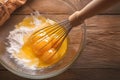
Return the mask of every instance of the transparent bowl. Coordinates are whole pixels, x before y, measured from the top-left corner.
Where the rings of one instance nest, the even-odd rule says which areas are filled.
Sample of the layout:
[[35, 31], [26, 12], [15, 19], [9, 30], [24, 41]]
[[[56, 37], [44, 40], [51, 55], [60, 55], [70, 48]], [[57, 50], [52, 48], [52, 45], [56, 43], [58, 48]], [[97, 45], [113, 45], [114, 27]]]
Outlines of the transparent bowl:
[[[68, 36], [69, 40], [68, 45], [68, 49], [66, 54], [64, 58], [59, 62], [53, 66], [45, 69], [43, 70], [33, 70], [27, 69], [16, 64], [15, 60], [12, 58], [10, 58], [10, 54], [6, 51], [6, 46], [7, 48], [6, 43], [9, 41], [6, 39], [8, 36], [10, 31], [14, 29], [15, 24], [17, 24], [27, 15], [12, 15], [10, 19], [2, 26], [0, 28], [0, 63], [7, 69], [13, 73], [19, 76], [32, 79], [43, 79], [52, 77], [57, 75], [63, 72], [67, 69], [69, 68], [69, 66], [73, 64], [73, 63], [77, 58], [80, 54], [84, 47], [85, 39], [85, 35], [86, 37], [85, 32], [86, 34], [85, 30], [85, 26], [84, 23], [81, 25], [72, 29], [69, 34]], [[52, 14], [54, 15], [49, 14], [51, 15], [44, 13], [46, 14], [41, 14], [44, 16], [53, 20], [57, 21], [61, 21], [65, 19], [66, 18], [68, 18], [69, 15], [65, 15], [64, 16], [59, 15], [56, 15]], [[21, 10], [19, 10], [19, 11], [14, 13], [19, 14], [18, 12]], [[28, 12], [27, 14], [29, 15]], [[65, 16], [66, 16], [67, 17], [63, 17]], [[43, 1], [45, 0], [41, 0]], [[56, 5], [55, 3], [54, 5]], [[40, 11], [39, 9], [38, 11]], [[31, 13], [30, 11], [29, 13]]]

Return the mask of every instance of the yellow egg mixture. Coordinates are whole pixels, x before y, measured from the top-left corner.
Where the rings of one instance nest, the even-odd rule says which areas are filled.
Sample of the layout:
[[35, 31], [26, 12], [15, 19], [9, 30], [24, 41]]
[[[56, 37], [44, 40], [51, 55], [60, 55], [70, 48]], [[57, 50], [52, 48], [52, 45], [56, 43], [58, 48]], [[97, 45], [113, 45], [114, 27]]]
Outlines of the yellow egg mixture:
[[[40, 41], [41, 42], [37, 42], [38, 39], [40, 38], [39, 35], [35, 35], [35, 38], [32, 39], [30, 36], [32, 36], [30, 35], [34, 33], [29, 34], [25, 35], [24, 36], [24, 44], [20, 50], [21, 51], [17, 54], [14, 55], [20, 59], [30, 60], [29, 61], [27, 64], [29, 66], [37, 65], [35, 66], [38, 68], [42, 68], [50, 66], [56, 63], [62, 59], [66, 52], [67, 48], [67, 37], [64, 41], [61, 46], [59, 50], [57, 51], [55, 47], [51, 48], [51, 46], [53, 46], [55, 42], [55, 40], [57, 40], [56, 36], [60, 34], [54, 34], [56, 35], [52, 37], [48, 35], [47, 42], [45, 39]], [[19, 28], [24, 26], [25, 27], [30, 28], [32, 28], [30, 29], [35, 28], [35, 26], [33, 22], [33, 17], [31, 16], [24, 18], [24, 20], [18, 24], [16, 28], [18, 28], [19, 30]], [[41, 28], [51, 25], [51, 21], [52, 23], [56, 23], [54, 21], [50, 20], [49, 21], [45, 18], [41, 16], [38, 16], [37, 19], [41, 21], [41, 26], [37, 26], [39, 27], [34, 30]], [[48, 44], [47, 47], [46, 47], [42, 49], [41, 49], [44, 45]], [[46, 34], [45, 35], [49, 34], [45, 31], [42, 31]], [[50, 40], [53, 39], [53, 41]], [[54, 52], [58, 51], [57, 52], [57, 53]], [[56, 43], [55, 45], [57, 45]], [[50, 41], [52, 42], [49, 42]], [[40, 49], [42, 50], [39, 50]]]

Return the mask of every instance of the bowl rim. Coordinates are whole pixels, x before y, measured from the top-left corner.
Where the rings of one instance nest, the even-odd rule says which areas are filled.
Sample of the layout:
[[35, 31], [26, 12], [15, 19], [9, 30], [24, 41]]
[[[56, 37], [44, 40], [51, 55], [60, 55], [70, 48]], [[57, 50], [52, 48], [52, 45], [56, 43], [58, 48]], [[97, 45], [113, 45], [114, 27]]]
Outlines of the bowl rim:
[[17, 75], [24, 78], [33, 79], [45, 79], [50, 78], [56, 76], [61, 73], [62, 73], [70, 67], [78, 58], [78, 56], [79, 58], [81, 53], [85, 47], [86, 41], [86, 26], [84, 22], [83, 23], [82, 25], [81, 23], [82, 31], [83, 31], [82, 35], [84, 35], [81, 42], [83, 43], [79, 45], [79, 48], [77, 52], [76, 51], [77, 54], [73, 60], [70, 62], [72, 63], [70, 63], [66, 66], [63, 68], [56, 71], [54, 71], [45, 75], [45, 76], [36, 75], [32, 75], [24, 73], [23, 73], [20, 71], [15, 70], [10, 67], [8, 67], [0, 58], [0, 63], [9, 71], [15, 74], [16, 75]]

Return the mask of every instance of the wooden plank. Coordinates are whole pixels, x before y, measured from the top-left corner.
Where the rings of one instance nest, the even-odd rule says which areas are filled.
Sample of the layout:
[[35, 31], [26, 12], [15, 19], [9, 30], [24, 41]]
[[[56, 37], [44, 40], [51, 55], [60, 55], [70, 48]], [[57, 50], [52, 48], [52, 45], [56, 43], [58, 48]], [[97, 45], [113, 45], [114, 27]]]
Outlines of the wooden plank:
[[79, 10], [83, 7], [81, 7], [81, 3], [80, 0], [53, 0], [55, 1], [51, 0], [28, 0], [28, 2], [23, 6], [17, 10], [12, 14], [30, 14], [32, 12], [37, 10], [38, 11], [41, 13], [48, 14], [70, 14], [77, 10]]
[[[80, 6], [81, 2], [78, 0], [54, 0], [56, 1], [49, 0], [45, 0], [37, 1], [39, 0], [35, 0], [30, 3], [30, 7], [34, 10], [37, 10], [42, 13], [48, 13], [46, 14], [52, 13], [59, 14], [57, 13], [61, 14], [59, 13], [65, 14], [69, 14], [73, 13], [74, 10], [79, 8], [80, 10], [81, 8], [81, 4]], [[78, 5], [79, 3], [79, 7]]]
[[[120, 3], [115, 4], [117, 5], [112, 6], [106, 10], [98, 14], [115, 14], [113, 15], [117, 14], [120, 14], [120, 10], [119, 6], [120, 8]], [[92, 1], [93, 0], [81, 0], [81, 2], [82, 8], [86, 6], [88, 3]]]
[[108, 44], [105, 40], [105, 42], [100, 40], [88, 39], [86, 40], [88, 40], [86, 48], [84, 50], [78, 59], [73, 65], [72, 67], [75, 68], [80, 68], [78, 67], [83, 68], [120, 68], [120, 56], [119, 52], [120, 52], [119, 46], [116, 46], [113, 42], [111, 45], [110, 41]]
[[[70, 14], [76, 11], [76, 10], [80, 10], [84, 7], [91, 1], [93, 0], [54, 0], [56, 1], [48, 0], [28, 0], [27, 3], [20, 8], [16, 10], [13, 14], [29, 14], [36, 10], [40, 12], [40, 13], [49, 14]], [[120, 8], [120, 3], [117, 4], [102, 12], [99, 14], [120, 14], [120, 10], [119, 6]]]
[[86, 47], [80, 57], [76, 62], [74, 65], [76, 65], [77, 68], [77, 65], [81, 65], [79, 66], [85, 68], [118, 68], [120, 67], [119, 63], [120, 65], [120, 53], [119, 55], [120, 49], [120, 25], [119, 27], [120, 23], [120, 17], [119, 15], [117, 16], [96, 16], [87, 20], [86, 19], [87, 31], [87, 40]]
[[93, 0], [80, 0], [82, 4], [82, 8], [86, 6], [86, 5], [92, 1]]
[[[119, 70], [120, 64], [120, 59], [119, 61], [120, 57], [120, 53], [119, 55], [120, 49], [120, 44], [118, 47], [115, 43], [114, 45], [114, 42], [110, 42], [109, 39], [107, 43], [107, 40], [105, 41], [98, 40], [100, 38], [99, 37], [95, 37], [98, 38], [98, 39], [94, 39], [94, 37], [92, 40], [88, 35], [87, 38], [88, 36], [87, 41], [86, 45], [87, 44], [85, 49], [84, 50], [80, 55], [77, 60], [76, 60], [72, 66], [72, 68], [118, 68]], [[92, 36], [94, 36], [93, 34]], [[120, 43], [119, 41], [118, 43]], [[76, 45], [78, 45], [77, 43]]]
[[[120, 76], [119, 75], [120, 72], [119, 69], [82, 69], [78, 68], [80, 69], [70, 69], [66, 71], [62, 74], [58, 76], [54, 77], [50, 79], [45, 79], [48, 80], [59, 80], [57, 79], [64, 80], [119, 80]], [[114, 75], [115, 74], [117, 75]]]
[[[59, 80], [57, 79], [62, 80], [119, 80], [120, 78], [119, 73], [120, 75], [120, 69], [82, 69], [78, 68], [80, 69], [69, 69], [63, 73], [58, 76], [52, 78], [46, 79], [44, 80]], [[28, 79], [19, 77], [7, 71], [0, 71], [1, 76], [0, 77], [2, 80], [6, 80], [10, 79], [11, 80], [30, 80]]]
[[113, 15], [118, 14], [120, 14], [120, 2], [115, 5], [111, 7], [103, 12], [99, 13], [102, 14], [115, 14]]
[[120, 15], [99, 15], [92, 17], [86, 20], [85, 19], [86, 26], [93, 26], [106, 27], [110, 28], [111, 27], [116, 26], [120, 26]]
[[36, 10], [40, 12], [40, 13], [49, 14], [53, 13], [54, 14], [59, 14], [63, 13], [61, 14], [69, 13], [73, 13], [74, 8], [73, 8], [67, 3], [62, 0], [54, 0], [56, 1], [50, 0], [31, 0], [26, 3], [28, 4], [26, 4], [16, 11], [14, 11], [16, 12], [12, 14], [29, 14], [34, 11]]

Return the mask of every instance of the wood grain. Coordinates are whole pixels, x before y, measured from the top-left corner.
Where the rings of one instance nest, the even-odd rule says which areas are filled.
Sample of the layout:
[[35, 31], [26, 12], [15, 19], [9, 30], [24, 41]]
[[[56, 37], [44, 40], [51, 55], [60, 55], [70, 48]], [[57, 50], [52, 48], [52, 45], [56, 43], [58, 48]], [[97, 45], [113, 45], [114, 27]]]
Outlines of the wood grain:
[[34, 11], [38, 11], [42, 14], [71, 14], [77, 10], [80, 10], [82, 7], [80, 0], [54, 0], [56, 1], [50, 0], [27, 0], [29, 1], [25, 4], [27, 5], [22, 6], [20, 9], [16, 10], [13, 14], [28, 14]]
[[115, 5], [111, 7], [103, 12], [99, 13], [102, 14], [110, 14], [108, 15], [112, 14], [110, 15], [116, 15], [120, 14], [120, 7], [119, 9], [120, 5], [120, 2]]
[[[56, 1], [48, 0], [28, 0], [27, 3], [14, 12], [13, 14], [28, 14], [32, 12], [37, 10], [38, 11], [42, 14], [44, 13], [45, 14], [71, 14], [77, 10], [80, 10], [84, 7], [91, 1], [93, 0], [54, 0]], [[120, 14], [120, 10], [119, 6], [120, 8], [120, 3], [117, 4], [102, 12], [99, 14]], [[55, 4], [57, 5], [54, 5]]]
[[[43, 80], [119, 80], [120, 78], [119, 73], [120, 75], [120, 69], [68, 69], [68, 70], [58, 76], [52, 78], [46, 79]], [[31, 79], [22, 78], [11, 73], [7, 71], [0, 71], [1, 76], [0, 77], [2, 80], [9, 80], [7, 79], [14, 80], [29, 80]]]
[[119, 28], [120, 24], [120, 15], [98, 15], [93, 17], [92, 17], [88, 19], [85, 21], [87, 27], [88, 26], [97, 26], [101, 28], [101, 27], [105, 27], [109, 29], [112, 27], [116, 29], [117, 28], [113, 26], [118, 26]]
[[[113, 15], [120, 14], [120, 7], [119, 9], [120, 5], [120, 2], [116, 4], [117, 5], [112, 6], [106, 10], [98, 14], [106, 14], [109, 15], [107, 14], [111, 15], [109, 14]], [[93, 0], [80, 0], [82, 4], [82, 8], [85, 7], [88, 3], [92, 1]]]
[[83, 3], [85, 2], [89, 2], [85, 0], [86, 1], [82, 0], [84, 1], [80, 0], [54, 0], [56, 1], [50, 0], [28, 0], [27, 3], [14, 12], [13, 14], [28, 14], [33, 12], [34, 11], [38, 11], [42, 14], [71, 14], [77, 10], [81, 10], [87, 3]]

